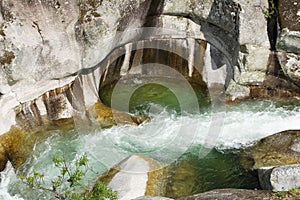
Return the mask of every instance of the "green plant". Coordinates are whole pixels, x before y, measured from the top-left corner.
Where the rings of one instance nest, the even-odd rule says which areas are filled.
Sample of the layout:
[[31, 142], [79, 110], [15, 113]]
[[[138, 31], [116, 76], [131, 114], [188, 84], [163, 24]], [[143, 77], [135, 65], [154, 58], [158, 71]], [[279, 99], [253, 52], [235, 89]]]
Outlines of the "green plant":
[[280, 199], [293, 199], [297, 200], [295, 199], [299, 200], [300, 198], [300, 188], [298, 187], [294, 188], [293, 188], [287, 191], [279, 191], [274, 193], [274, 197], [276, 197]]
[[103, 200], [108, 199], [113, 200], [117, 200], [118, 198], [117, 192], [112, 191], [111, 189], [107, 187], [104, 183], [101, 182], [97, 182], [91, 192], [89, 192], [87, 196], [87, 200]]
[[269, 7], [265, 9], [262, 8], [262, 12], [265, 16], [267, 18], [271, 18], [277, 15], [277, 10], [275, 5], [274, 0], [269, 0]]
[[45, 175], [43, 173], [39, 173], [37, 170], [33, 170], [32, 175], [25, 177], [21, 176], [22, 181], [26, 184], [32, 189], [36, 189], [46, 191], [53, 193], [54, 197], [61, 200], [71, 199], [74, 200], [105, 200], [103, 199], [117, 200], [117, 193], [108, 188], [105, 184], [101, 182], [97, 182], [92, 190], [85, 193], [79, 193], [78, 191], [81, 186], [81, 182], [84, 177], [89, 170], [91, 170], [88, 164], [88, 159], [86, 155], [84, 155], [77, 159], [72, 163], [68, 163], [63, 156], [57, 154], [53, 158], [53, 162], [55, 166], [59, 169], [60, 173], [57, 177], [51, 180], [51, 186], [46, 186], [44, 179]]

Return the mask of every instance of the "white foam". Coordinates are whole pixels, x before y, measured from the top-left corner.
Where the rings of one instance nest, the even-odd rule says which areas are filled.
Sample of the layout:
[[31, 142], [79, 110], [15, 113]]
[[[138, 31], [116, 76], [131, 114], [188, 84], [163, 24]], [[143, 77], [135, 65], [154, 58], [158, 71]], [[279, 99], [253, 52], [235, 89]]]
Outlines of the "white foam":
[[[161, 161], [167, 164], [177, 159], [192, 145], [202, 145], [209, 141], [217, 148], [222, 149], [240, 148], [269, 135], [285, 130], [296, 129], [300, 129], [300, 107], [276, 107], [273, 103], [267, 102], [256, 102], [228, 108], [224, 117], [218, 120], [222, 121], [223, 126], [220, 133], [209, 135], [209, 129], [212, 124], [212, 114], [208, 113], [200, 114], [186, 114], [182, 116], [178, 116], [165, 110], [155, 109], [162, 112], [153, 114], [151, 121], [138, 126], [115, 126], [111, 128], [102, 130], [96, 130], [93, 132], [82, 134], [77, 138], [73, 139], [66, 139], [62, 136], [54, 136], [46, 141], [43, 147], [35, 148], [36, 151], [45, 151], [37, 153], [32, 164], [34, 168], [41, 168], [47, 170], [47, 174], [53, 177], [57, 172], [50, 166], [52, 157], [60, 148], [64, 150], [69, 149], [78, 155], [86, 153], [92, 166], [100, 173], [112, 167], [129, 156], [135, 154], [141, 154]], [[11, 196], [8, 192], [9, 184], [14, 177], [13, 170], [9, 171], [1, 172], [2, 180], [0, 186], [0, 199], [18, 200], [22, 198]], [[73, 130], [70, 134], [74, 134]]]

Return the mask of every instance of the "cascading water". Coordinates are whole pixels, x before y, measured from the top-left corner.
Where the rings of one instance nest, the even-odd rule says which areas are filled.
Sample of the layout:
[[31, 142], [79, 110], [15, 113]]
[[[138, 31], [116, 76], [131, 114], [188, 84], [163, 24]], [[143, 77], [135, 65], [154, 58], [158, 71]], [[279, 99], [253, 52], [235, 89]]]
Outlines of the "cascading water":
[[[97, 129], [78, 134], [78, 130], [62, 131], [56, 130], [51, 132], [51, 137], [40, 141], [35, 145], [32, 157], [24, 164], [23, 169], [26, 173], [35, 169], [46, 175], [45, 182], [49, 184], [50, 180], [59, 173], [53, 166], [52, 159], [55, 154], [62, 153], [68, 160], [72, 160], [81, 155], [87, 154], [94, 172], [89, 174], [84, 181], [84, 185], [91, 187], [98, 176], [129, 156], [135, 154], [140, 154], [171, 166], [168, 170], [173, 170], [173, 176], [166, 181], [168, 189], [166, 196], [173, 197], [183, 196], [201, 192], [216, 188], [232, 187], [241, 188], [255, 188], [259, 187], [255, 176], [244, 170], [239, 164], [238, 156], [235, 154], [239, 149], [249, 145], [256, 140], [286, 129], [299, 129], [300, 106], [297, 101], [285, 101], [279, 102], [253, 100], [230, 106], [226, 106], [226, 113], [223, 125], [222, 131], [215, 140], [215, 147], [211, 151], [204, 151], [206, 141], [213, 113], [208, 108], [196, 113], [187, 113], [177, 107], [178, 105], [172, 98], [169, 90], [157, 84], [149, 84], [136, 91], [131, 100], [130, 104], [133, 110], [146, 107], [151, 118], [150, 121], [139, 126], [117, 126], [107, 129]], [[51, 199], [49, 192], [33, 191], [23, 184], [15, 174], [13, 169], [8, 165], [6, 171], [1, 172], [0, 199], [7, 200], [32, 199]], [[152, 97], [156, 103], [140, 104], [143, 97], [147, 98]], [[205, 95], [197, 94], [199, 101], [207, 107]], [[153, 91], [160, 90], [159, 97]], [[110, 98], [110, 91], [105, 94]], [[170, 104], [170, 100], [174, 102], [174, 104]], [[205, 155], [200, 154], [203, 150]], [[121, 97], [123, 93], [118, 93]]]

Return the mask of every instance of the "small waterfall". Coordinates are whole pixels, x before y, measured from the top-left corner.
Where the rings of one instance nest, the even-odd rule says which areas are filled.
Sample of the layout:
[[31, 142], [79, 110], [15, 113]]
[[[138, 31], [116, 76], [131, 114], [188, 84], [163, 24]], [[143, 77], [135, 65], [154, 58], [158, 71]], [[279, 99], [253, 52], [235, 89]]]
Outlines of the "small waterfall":
[[[77, 155], [81, 155], [87, 152], [93, 170], [102, 173], [132, 154], [139, 154], [170, 164], [188, 152], [197, 157], [197, 153], [202, 150], [201, 146], [205, 144], [206, 138], [210, 136], [207, 130], [211, 123], [211, 113], [187, 114], [180, 116], [159, 107], [160, 112], [151, 114], [152, 120], [140, 126], [116, 126], [109, 129], [99, 130], [100, 129], [86, 131], [84, 135], [78, 135], [74, 134], [74, 130], [68, 134], [62, 134], [57, 131], [53, 132], [51, 137], [45, 141], [36, 145], [33, 157], [27, 164], [27, 168], [34, 168], [43, 172], [47, 175], [46, 179], [50, 179], [57, 173], [53, 168], [51, 164], [51, 159], [54, 154], [58, 152], [64, 152], [73, 158]], [[226, 152], [232, 149], [238, 149], [249, 145], [253, 142], [257, 140], [277, 132], [287, 129], [300, 129], [300, 126], [298, 122], [300, 107], [299, 103], [294, 105], [287, 102], [253, 101], [233, 106], [227, 106], [227, 110], [224, 121], [223, 130], [215, 140], [215, 148], [220, 152]], [[210, 172], [221, 177], [218, 167], [225, 167], [213, 161], [214, 156], [211, 161], [192, 161], [198, 163], [198, 167], [205, 166], [197, 176], [199, 180], [206, 174], [207, 175], [205, 185], [209, 188], [218, 184], [225, 184], [237, 187], [234, 183], [240, 183], [240, 175], [234, 179], [234, 175], [229, 172], [237, 167], [223, 169], [230, 174], [230, 179], [220, 179], [216, 182], [214, 176], [210, 176]], [[0, 194], [0, 198], [15, 200], [20, 200], [22, 196], [16, 196], [15, 194], [21, 194], [24, 198], [30, 194], [23, 190], [22, 192], [22, 184], [18, 182], [14, 174], [13, 170], [8, 168], [2, 175]], [[218, 155], [217, 159], [224, 159], [221, 155], [213, 153], [216, 150], [212, 149], [209, 156]], [[177, 171], [178, 176], [176, 179], [179, 185], [185, 183], [181, 179]], [[89, 180], [95, 179], [98, 176], [94, 174]], [[203, 188], [198, 188], [197, 192], [203, 191]], [[205, 168], [212, 170], [204, 173]], [[188, 184], [197, 184], [192, 182]], [[199, 187], [204, 184], [198, 184]], [[226, 157], [227, 160], [232, 158]]]

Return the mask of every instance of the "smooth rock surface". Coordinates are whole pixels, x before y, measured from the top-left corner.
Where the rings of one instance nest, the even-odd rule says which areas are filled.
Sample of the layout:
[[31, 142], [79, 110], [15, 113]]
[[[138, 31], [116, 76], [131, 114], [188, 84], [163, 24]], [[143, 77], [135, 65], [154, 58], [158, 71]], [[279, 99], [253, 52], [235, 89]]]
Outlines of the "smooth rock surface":
[[277, 133], [262, 139], [252, 146], [245, 149], [242, 155], [242, 161], [247, 168], [251, 168], [258, 169], [264, 167], [269, 167], [283, 165], [295, 164], [300, 163], [300, 151], [299, 147], [300, 143], [300, 130], [288, 130], [290, 131], [285, 131]]
[[110, 170], [99, 178], [99, 180], [109, 185], [109, 187], [118, 192], [118, 196], [120, 200], [125, 200], [132, 199], [146, 195], [152, 196], [153, 195], [163, 195], [165, 188], [159, 185], [159, 180], [163, 178], [162, 174], [162, 170], [160, 170], [164, 165], [148, 158], [144, 157], [140, 155], [132, 155]]
[[262, 189], [276, 191], [286, 191], [294, 188], [298, 188], [300, 185], [300, 164], [295, 164], [293, 165], [285, 165], [273, 167], [259, 168], [258, 171], [259, 179]]

